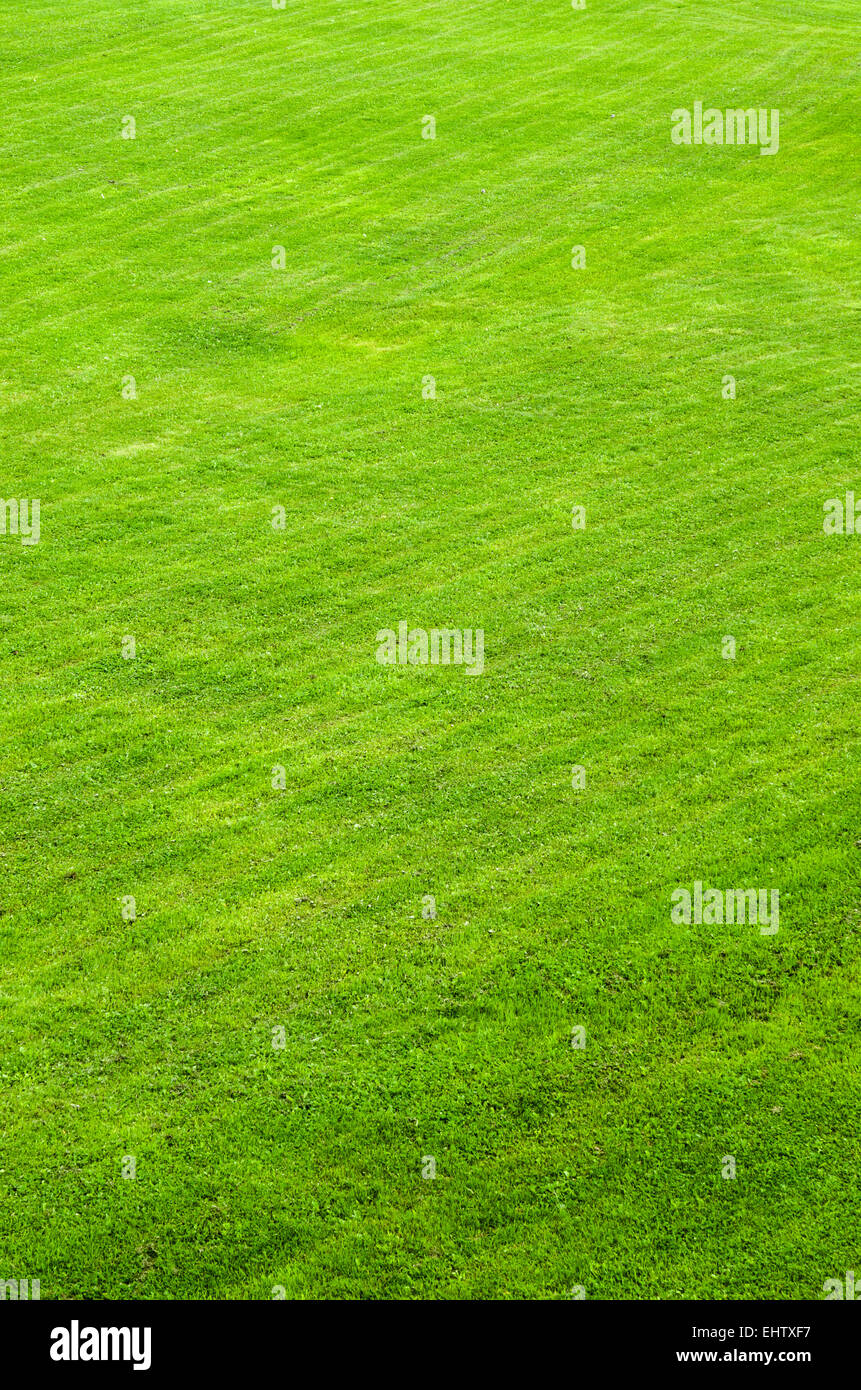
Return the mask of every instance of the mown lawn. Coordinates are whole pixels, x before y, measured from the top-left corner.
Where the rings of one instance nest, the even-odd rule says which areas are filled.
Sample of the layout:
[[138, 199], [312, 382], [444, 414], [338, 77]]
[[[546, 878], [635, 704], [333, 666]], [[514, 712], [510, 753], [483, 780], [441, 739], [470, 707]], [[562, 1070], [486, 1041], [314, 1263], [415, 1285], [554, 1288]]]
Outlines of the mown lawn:
[[[0, 1131], [0, 1279], [40, 1277], [43, 1298], [530, 1298], [822, 1298], [823, 1280], [859, 1268], [860, 536], [823, 534], [823, 502], [861, 488], [851, 368], [859, 303], [856, 245], [857, 11], [851, 0], [589, 1], [465, 0], [149, 0], [133, 7], [110, 0], [1, 1], [0, 495], [42, 499], [39, 544], [0, 535]], [[780, 109], [780, 150], [673, 145], [670, 112], [703, 105]], [[672, 923], [670, 893], [692, 883], [780, 889], [780, 928]], [[377, 631], [410, 626], [485, 630], [485, 671], [377, 663]]]

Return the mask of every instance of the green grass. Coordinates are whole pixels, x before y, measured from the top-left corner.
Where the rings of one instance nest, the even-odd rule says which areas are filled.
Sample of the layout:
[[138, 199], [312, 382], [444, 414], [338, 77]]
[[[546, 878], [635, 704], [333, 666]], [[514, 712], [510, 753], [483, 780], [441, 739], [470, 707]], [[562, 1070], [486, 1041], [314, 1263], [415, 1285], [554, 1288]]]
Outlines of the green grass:
[[[859, 977], [861, 536], [823, 536], [823, 501], [861, 484], [850, 401], [859, 299], [852, 233], [857, 14], [851, 0], [586, 1], [336, 3], [324, 0], [152, 0], [0, 3], [3, 234], [0, 240], [0, 495], [42, 499], [40, 544], [0, 535], [2, 726], [0, 749], [0, 1278], [41, 1277], [43, 1298], [271, 1298], [516, 1298], [664, 1299], [821, 1298], [823, 1281], [858, 1267]], [[376, 631], [399, 623], [485, 629], [486, 672], [376, 664]], [[780, 152], [672, 145], [669, 113], [694, 104], [780, 109]], [[672, 924], [669, 894], [693, 883], [780, 889], [781, 931]], [[586, 790], [571, 790], [571, 765], [587, 767]], [[586, 505], [586, 530], [571, 530], [573, 504]]]

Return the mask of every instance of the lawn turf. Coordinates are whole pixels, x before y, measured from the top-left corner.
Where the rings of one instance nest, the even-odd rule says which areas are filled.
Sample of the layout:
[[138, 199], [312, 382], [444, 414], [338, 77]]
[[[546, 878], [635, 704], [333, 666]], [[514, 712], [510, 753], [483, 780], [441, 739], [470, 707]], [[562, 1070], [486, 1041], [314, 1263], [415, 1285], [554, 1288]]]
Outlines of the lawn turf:
[[[0, 494], [42, 499], [40, 543], [0, 535], [0, 1278], [40, 1277], [42, 1298], [505, 1298], [673, 1299], [821, 1298], [823, 1281], [858, 1266], [861, 536], [824, 536], [823, 502], [860, 485], [851, 365], [860, 300], [854, 244], [857, 11], [851, 0], [627, 1], [335, 1], [161, 0], [0, 3], [3, 234], [0, 238]], [[780, 889], [780, 930], [673, 923], [669, 894], [692, 883]], [[703, 105], [780, 109], [780, 150], [673, 145], [670, 112]], [[417, 628], [483, 628], [486, 670], [378, 664], [376, 633], [404, 621]]]

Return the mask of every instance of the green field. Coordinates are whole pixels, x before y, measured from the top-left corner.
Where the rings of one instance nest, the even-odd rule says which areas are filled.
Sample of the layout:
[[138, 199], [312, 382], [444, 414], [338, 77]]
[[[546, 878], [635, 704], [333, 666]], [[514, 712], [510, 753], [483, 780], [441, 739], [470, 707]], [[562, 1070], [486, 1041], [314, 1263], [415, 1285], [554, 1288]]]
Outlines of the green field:
[[[859, 989], [861, 906], [861, 535], [823, 533], [825, 501], [861, 489], [852, 354], [857, 355], [857, 17], [853, 0], [585, 0], [352, 0], [144, 0], [1, 0], [0, 495], [41, 501], [40, 541], [0, 534], [0, 1279], [39, 1278], [46, 1299], [560, 1299], [822, 1299], [824, 1281], [861, 1267]], [[672, 143], [671, 112], [695, 106], [780, 111], [780, 149]], [[779, 890], [780, 927], [672, 921], [671, 893], [694, 885]], [[484, 669], [376, 661], [379, 630], [483, 629]]]

